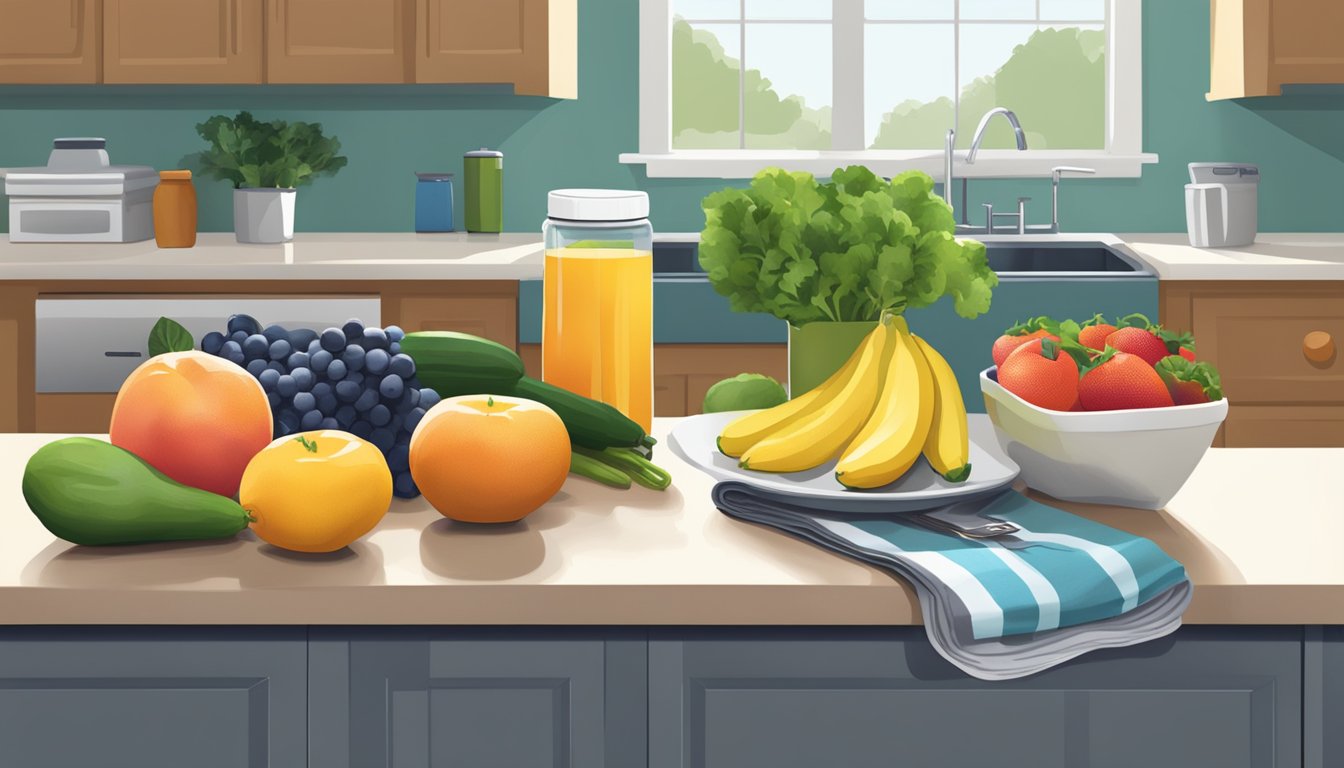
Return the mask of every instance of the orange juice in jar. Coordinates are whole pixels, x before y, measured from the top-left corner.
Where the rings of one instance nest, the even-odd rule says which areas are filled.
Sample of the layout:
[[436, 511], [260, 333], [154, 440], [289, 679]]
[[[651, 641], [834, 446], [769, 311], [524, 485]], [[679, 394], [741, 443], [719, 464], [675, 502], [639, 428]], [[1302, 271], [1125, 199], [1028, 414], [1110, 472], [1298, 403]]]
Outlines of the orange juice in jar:
[[545, 245], [542, 377], [545, 382], [612, 405], [649, 432], [652, 426], [653, 405], [652, 358], [652, 230], [648, 220], [648, 194], [634, 191], [569, 189], [552, 191], [548, 197], [548, 218], [543, 227]]

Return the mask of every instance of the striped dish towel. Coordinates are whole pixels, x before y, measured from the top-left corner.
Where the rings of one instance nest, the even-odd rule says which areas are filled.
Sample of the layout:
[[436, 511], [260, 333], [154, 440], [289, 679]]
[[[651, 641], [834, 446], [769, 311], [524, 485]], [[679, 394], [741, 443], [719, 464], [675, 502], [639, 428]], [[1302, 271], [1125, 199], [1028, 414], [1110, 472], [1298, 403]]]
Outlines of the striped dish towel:
[[988, 680], [1011, 679], [1033, 674], [1095, 649], [1131, 645], [1175, 632], [1192, 595], [1184, 567], [1148, 540], [1031, 500], [1013, 490], [975, 503], [977, 516], [1014, 523], [1020, 531], [990, 539], [971, 539], [916, 524], [908, 514], [881, 516], [833, 513], [738, 482], [720, 482], [713, 490], [714, 504], [730, 517], [770, 526], [843, 555], [895, 572], [915, 585], [929, 639], [940, 655], [972, 676]]

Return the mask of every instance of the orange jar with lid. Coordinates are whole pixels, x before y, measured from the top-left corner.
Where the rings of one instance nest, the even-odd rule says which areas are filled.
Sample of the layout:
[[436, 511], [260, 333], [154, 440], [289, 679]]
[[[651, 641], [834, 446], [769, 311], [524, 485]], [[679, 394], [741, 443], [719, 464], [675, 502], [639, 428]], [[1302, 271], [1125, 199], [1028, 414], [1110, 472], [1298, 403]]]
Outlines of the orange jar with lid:
[[196, 239], [197, 217], [197, 201], [190, 170], [169, 170], [158, 173], [160, 180], [153, 197], [153, 216], [156, 244], [161, 248], [189, 248], [194, 246]]

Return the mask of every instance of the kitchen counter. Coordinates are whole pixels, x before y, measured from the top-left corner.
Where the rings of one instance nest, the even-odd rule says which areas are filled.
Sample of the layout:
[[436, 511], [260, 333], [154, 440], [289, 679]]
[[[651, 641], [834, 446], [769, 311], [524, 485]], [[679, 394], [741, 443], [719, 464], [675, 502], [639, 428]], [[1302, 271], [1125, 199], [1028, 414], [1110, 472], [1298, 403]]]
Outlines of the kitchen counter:
[[539, 279], [542, 273], [543, 253], [540, 236], [532, 233], [472, 234], [461, 232], [434, 234], [398, 233], [298, 233], [292, 242], [280, 244], [242, 244], [230, 233], [200, 233], [195, 247], [188, 249], [159, 249], [152, 240], [134, 243], [11, 243], [0, 240], [0, 281], [39, 280], [352, 280]]
[[[908, 584], [886, 572], [847, 560], [765, 528], [730, 520], [708, 502], [712, 480], [680, 461], [663, 445], [675, 419], [656, 419], [657, 460], [674, 475], [674, 486], [662, 494], [637, 487], [618, 492], [572, 476], [557, 497], [520, 523], [497, 528], [446, 521], [423, 500], [397, 501], [375, 532], [338, 554], [292, 554], [255, 541], [249, 531], [223, 542], [84, 549], [53, 538], [27, 509], [19, 489], [25, 459], [55, 435], [0, 435], [0, 622], [10, 624], [412, 624], [737, 625], [918, 625], [919, 606]], [[1156, 512], [1077, 504], [1060, 505], [1098, 521], [1151, 538], [1186, 566], [1196, 587], [1186, 622], [1212, 624], [1344, 624], [1344, 560], [1337, 544], [1344, 536], [1344, 493], [1336, 477], [1344, 449], [1212, 449], [1166, 511]], [[993, 442], [987, 417], [972, 415], [972, 433]]]
[[1164, 233], [1160, 234], [1121, 234], [1120, 239], [1158, 274], [1160, 280], [1344, 280], [1344, 233], [1259, 233], [1254, 244], [1242, 247], [1206, 249], [1191, 247], [1186, 233]]

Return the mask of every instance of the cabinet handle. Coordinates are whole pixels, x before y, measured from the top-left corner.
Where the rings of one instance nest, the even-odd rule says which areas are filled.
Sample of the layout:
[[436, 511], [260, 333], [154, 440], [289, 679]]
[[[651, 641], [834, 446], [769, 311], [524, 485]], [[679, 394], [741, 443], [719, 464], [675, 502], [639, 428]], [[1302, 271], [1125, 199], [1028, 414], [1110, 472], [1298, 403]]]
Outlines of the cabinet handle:
[[1311, 331], [1304, 336], [1303, 343], [1303, 354], [1310, 361], [1317, 363], [1324, 363], [1328, 361], [1334, 356], [1335, 346], [1331, 334], [1325, 331]]
[[238, 7], [237, 0], [230, 0], [230, 30], [232, 54], [236, 57], [239, 53], [238, 36]]

